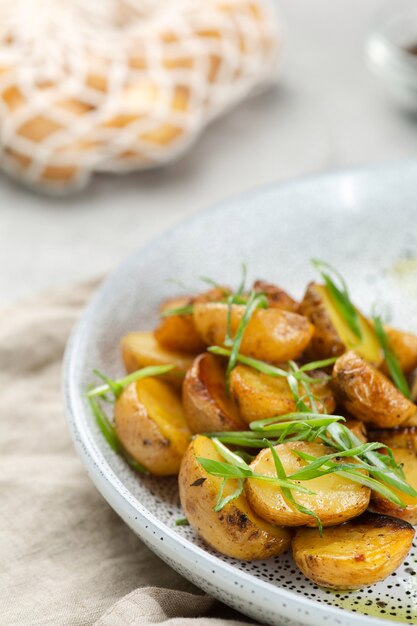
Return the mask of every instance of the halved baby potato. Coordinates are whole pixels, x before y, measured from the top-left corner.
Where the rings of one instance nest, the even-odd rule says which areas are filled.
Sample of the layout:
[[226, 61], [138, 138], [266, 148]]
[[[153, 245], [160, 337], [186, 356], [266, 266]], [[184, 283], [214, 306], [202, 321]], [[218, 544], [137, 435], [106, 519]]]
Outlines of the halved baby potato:
[[[273, 377], [259, 372], [245, 365], [237, 365], [232, 371], [230, 379], [230, 391], [239, 409], [240, 414], [246, 423], [257, 420], [285, 414], [296, 410], [296, 403], [290, 389], [286, 378]], [[317, 384], [311, 385], [311, 389], [318, 398], [319, 411], [333, 413], [335, 406], [334, 396], [328, 384], [320, 379], [320, 373], [309, 372], [313, 376], [317, 375]], [[304, 395], [301, 387], [299, 395]]]
[[354, 589], [373, 584], [384, 579], [397, 569], [403, 561], [411, 547], [415, 532], [412, 526], [403, 520], [368, 512], [344, 524], [324, 529], [322, 538], [317, 529], [302, 528], [297, 530], [292, 543], [293, 557], [296, 564], [305, 576], [320, 586], [336, 589]]
[[178, 474], [179, 469], [182, 458], [186, 451], [191, 437], [184, 415], [179, 392], [160, 380], [153, 378], [147, 378], [132, 383], [124, 389], [115, 404], [114, 418], [116, 433], [124, 449], [137, 461], [143, 465], [154, 475], [163, 476]]
[[386, 376], [354, 351], [350, 351], [338, 358], [333, 369], [333, 386], [337, 399], [350, 414], [367, 423], [371, 423], [380, 428], [393, 428], [402, 424], [417, 414], [417, 406], [405, 397]]
[[[402, 519], [414, 525], [417, 525], [417, 498], [403, 493], [391, 486], [391, 489], [402, 501], [407, 507], [402, 508], [389, 501], [380, 494], [376, 492], [372, 492], [371, 505], [371, 509], [376, 512], [385, 514]], [[402, 465], [406, 481], [417, 490], [417, 453], [413, 450], [402, 448], [392, 448], [395, 460]]]
[[[292, 491], [294, 498], [302, 505], [317, 514], [324, 526], [332, 526], [343, 522], [361, 514], [368, 506], [370, 498], [370, 490], [339, 475], [333, 473], [309, 480], [303, 481], [299, 484], [316, 493], [312, 495]], [[245, 490], [250, 504], [259, 516], [273, 524], [280, 524], [286, 526], [316, 526], [317, 522], [315, 518], [297, 510], [291, 502], [287, 501], [279, 487], [271, 483], [255, 478], [247, 478]], [[294, 449], [318, 458], [335, 451], [321, 443], [300, 441], [278, 444], [275, 448], [288, 477], [307, 464], [295, 454]], [[271, 476], [277, 476], [272, 455], [270, 448], [265, 448], [257, 456], [250, 466], [253, 471], [259, 474]]]
[[[386, 327], [385, 330], [389, 340], [390, 346], [397, 357], [400, 367], [405, 374], [408, 374], [417, 368], [417, 336], [411, 333], [388, 327]], [[385, 363], [384, 362], [383, 367], [384, 373], [389, 373]]]
[[[190, 353], [194, 355], [204, 351], [206, 344], [198, 332], [195, 326], [192, 313], [185, 315], [172, 315], [161, 318], [158, 326], [154, 332], [155, 337], [160, 344], [169, 350]], [[195, 304], [197, 302], [216, 302], [224, 299], [230, 291], [227, 287], [216, 287], [198, 295], [189, 297], [182, 297], [166, 300], [161, 307], [161, 313], [165, 312], [170, 309], [175, 309]]]
[[[214, 510], [222, 480], [206, 472], [196, 458], [201, 457], [219, 461], [223, 460], [210, 439], [203, 436], [197, 436], [190, 444], [182, 463], [179, 476], [179, 488], [181, 504], [188, 521], [201, 538], [212, 547], [225, 555], [244, 560], [252, 560], [268, 558], [280, 554], [290, 546], [291, 536], [289, 529], [271, 525], [259, 518], [249, 505], [244, 493], [229, 503], [221, 510], [217, 512]], [[227, 482], [223, 495], [227, 496], [237, 489], [237, 481], [233, 479]]]
[[350, 328], [334, 303], [325, 285], [310, 282], [299, 308], [300, 313], [308, 317], [315, 327], [315, 334], [309, 348], [309, 356], [313, 359], [323, 359], [340, 355], [348, 350], [353, 349], [367, 360], [378, 365], [382, 362], [382, 351], [372, 324], [358, 311], [359, 321], [363, 339], [359, 340]]
[[193, 361], [193, 357], [182, 353], [164, 348], [157, 341], [152, 332], [133, 332], [124, 336], [121, 341], [121, 346], [122, 358], [127, 371], [132, 372], [144, 367], [151, 366], [174, 364], [176, 368], [160, 377], [161, 379], [176, 385], [181, 386], [187, 370], [192, 366]]
[[[180, 351], [193, 354], [197, 354], [205, 349], [205, 343], [197, 331], [195, 327], [192, 314], [161, 317], [159, 324], [154, 331], [154, 336], [161, 346], [169, 350]], [[161, 308], [161, 313], [168, 310], [187, 306], [192, 304], [192, 298], [183, 297], [168, 300], [164, 302]]]
[[278, 286], [263, 280], [256, 280], [253, 285], [253, 289], [257, 292], [263, 293], [267, 296], [268, 303], [269, 308], [276, 308], [298, 313], [299, 303], [294, 300], [288, 293]]
[[[254, 312], [246, 328], [241, 345], [240, 353], [255, 358], [272, 362], [280, 362], [298, 358], [303, 352], [310, 342], [314, 332], [314, 328], [306, 318], [298, 314], [274, 308], [268, 309], [259, 309]], [[194, 321], [198, 331], [208, 345], [224, 346], [227, 328], [228, 308], [227, 304], [217, 303], [196, 303], [194, 307]], [[245, 310], [244, 305], [232, 305], [231, 310], [231, 332], [233, 337]]]
[[203, 353], [196, 358], [192, 366], [188, 371], [183, 384], [183, 403], [185, 416], [192, 433], [203, 433], [221, 431], [243, 430], [245, 426], [232, 399], [226, 395], [225, 380], [226, 365], [225, 360], [208, 353]]

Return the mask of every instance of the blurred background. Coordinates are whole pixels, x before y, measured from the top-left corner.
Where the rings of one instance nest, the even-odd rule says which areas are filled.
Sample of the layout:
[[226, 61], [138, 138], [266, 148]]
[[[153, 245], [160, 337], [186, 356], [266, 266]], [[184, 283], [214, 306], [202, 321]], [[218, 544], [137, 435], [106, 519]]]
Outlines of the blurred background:
[[[365, 59], [365, 43], [378, 18], [378, 13], [388, 4], [379, 0], [273, 0], [284, 36], [284, 51], [279, 50], [278, 83], [270, 88], [258, 90], [234, 108], [212, 122], [188, 151], [177, 160], [157, 169], [120, 175], [96, 174], [84, 189], [67, 195], [46, 194], [23, 187], [4, 174], [0, 175], [0, 305], [4, 305], [38, 290], [106, 273], [138, 247], [173, 224], [229, 196], [257, 186], [334, 168], [354, 166], [417, 156], [417, 116], [392, 101], [383, 85], [370, 70]], [[389, 5], [394, 9], [400, 5], [396, 0]]]

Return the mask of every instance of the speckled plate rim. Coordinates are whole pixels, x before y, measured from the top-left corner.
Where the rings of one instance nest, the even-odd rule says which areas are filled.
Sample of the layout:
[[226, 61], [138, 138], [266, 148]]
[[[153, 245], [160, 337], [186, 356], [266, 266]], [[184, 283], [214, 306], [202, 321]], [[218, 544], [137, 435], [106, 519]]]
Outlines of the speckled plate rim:
[[[228, 199], [179, 223], [153, 239], [122, 263], [103, 283], [86, 308], [80, 320], [75, 326], [68, 341], [64, 357], [62, 381], [66, 418], [75, 448], [93, 483], [109, 504], [133, 531], [153, 550], [174, 568], [176, 562], [184, 569], [190, 572], [189, 579], [195, 574], [202, 579], [198, 585], [211, 593], [218, 586], [231, 596], [228, 604], [236, 607], [235, 597], [250, 607], [244, 611], [256, 620], [258, 604], [265, 608], [265, 602], [270, 608], [269, 624], [278, 624], [280, 619], [318, 626], [323, 623], [358, 626], [388, 626], [398, 624], [398, 621], [372, 617], [344, 609], [323, 604], [261, 580], [226, 563], [187, 540], [161, 521], [141, 504], [126, 487], [111, 468], [96, 444], [85, 418], [85, 407], [76, 385], [77, 357], [78, 350], [87, 338], [90, 326], [94, 323], [96, 312], [107, 303], [115, 285], [126, 272], [136, 264], [138, 258], [157, 243], [160, 238], [181, 230], [184, 225], [197, 221], [208, 212], [221, 211], [241, 196], [248, 200], [273, 189], [289, 191], [302, 185], [348, 176], [358, 177], [371, 173], [416, 168], [417, 162], [408, 160], [392, 163], [335, 170], [324, 174], [314, 174], [280, 183], [259, 187]], [[280, 602], [279, 612], [273, 609], [274, 600]]]

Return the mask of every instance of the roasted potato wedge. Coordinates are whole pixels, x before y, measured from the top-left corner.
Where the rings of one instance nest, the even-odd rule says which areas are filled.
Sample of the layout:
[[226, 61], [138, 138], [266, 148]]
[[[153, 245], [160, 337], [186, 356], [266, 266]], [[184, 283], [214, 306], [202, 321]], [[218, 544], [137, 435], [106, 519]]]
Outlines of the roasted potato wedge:
[[[372, 492], [371, 503], [371, 510], [396, 517], [406, 521], [417, 526], [417, 498], [405, 494], [391, 487], [392, 491], [398, 495], [406, 507], [402, 508], [389, 501], [380, 494], [376, 492]], [[392, 448], [395, 460], [403, 466], [406, 481], [417, 490], [417, 453], [413, 450], [402, 448]]]
[[323, 359], [340, 355], [352, 348], [367, 360], [378, 365], [382, 362], [382, 351], [372, 324], [358, 311], [360, 325], [362, 332], [362, 340], [359, 341], [340, 314], [338, 309], [334, 304], [327, 290], [326, 286], [310, 282], [299, 308], [300, 313], [308, 317], [315, 327], [315, 333], [309, 349], [309, 357], [313, 359]]
[[[285, 414], [296, 410], [296, 402], [285, 378], [272, 377], [257, 371], [247, 366], [239, 365], [233, 369], [230, 379], [230, 390], [241, 416], [247, 423], [257, 420]], [[320, 400], [326, 413], [333, 413], [335, 406], [334, 396], [328, 384], [320, 380], [317, 372], [317, 384], [312, 385], [312, 391]], [[309, 374], [314, 376], [314, 371]]]
[[[385, 330], [389, 339], [390, 346], [397, 357], [400, 367], [405, 374], [408, 374], [417, 368], [417, 336], [411, 333], [388, 327], [386, 327]], [[382, 368], [385, 374], [389, 374], [388, 370], [384, 361]]]
[[[190, 353], [195, 355], [205, 350], [206, 344], [198, 332], [195, 326], [192, 313], [188, 315], [173, 315], [161, 318], [158, 326], [154, 332], [155, 337], [162, 346], [169, 350]], [[197, 302], [214, 302], [224, 300], [230, 290], [225, 287], [217, 287], [196, 296], [178, 298], [170, 299], [164, 302], [161, 308], [161, 313], [165, 312], [170, 309], [175, 309], [190, 305], [194, 305]]]
[[193, 357], [185, 354], [165, 349], [159, 344], [151, 332], [132, 332], [123, 337], [121, 341], [121, 351], [124, 364], [128, 372], [131, 372], [144, 367], [154, 365], [160, 365], [175, 364], [176, 368], [160, 377], [161, 379], [181, 387], [184, 378], [187, 370], [192, 366], [193, 361]]
[[196, 358], [192, 366], [188, 371], [183, 384], [183, 403], [185, 416], [192, 433], [203, 433], [219, 431], [241, 430], [245, 429], [245, 423], [240, 417], [236, 407], [231, 398], [226, 395], [225, 384], [225, 377], [226, 365], [224, 359], [208, 353], [203, 353]]
[[191, 435], [185, 420], [179, 392], [166, 383], [154, 378], [148, 378], [132, 383], [126, 387], [116, 402], [114, 416], [116, 433], [124, 449], [137, 461], [143, 465], [153, 474], [159, 476], [174, 475], [178, 473], [181, 461], [190, 440]]
[[[306, 318], [298, 314], [278, 309], [258, 309], [253, 314], [245, 331], [240, 350], [242, 354], [271, 362], [279, 362], [298, 358], [309, 344], [314, 332], [314, 328]], [[207, 344], [223, 346], [226, 335], [227, 327], [228, 305], [220, 303], [196, 303], [194, 307], [194, 321], [197, 329]], [[237, 329], [245, 309], [244, 305], [233, 305], [231, 309], [231, 330], [233, 336]]]
[[399, 519], [367, 512], [359, 517], [339, 526], [324, 529], [322, 538], [317, 529], [302, 528], [297, 530], [292, 543], [293, 557], [296, 564], [305, 576], [320, 586], [336, 589], [354, 589], [373, 584], [386, 578], [402, 563], [411, 547], [415, 532], [411, 525]]
[[[256, 515], [250, 507], [244, 494], [231, 502], [218, 512], [214, 510], [222, 480], [205, 472], [196, 458], [201, 457], [220, 461], [223, 460], [217, 452], [211, 440], [203, 436], [197, 436], [191, 443], [182, 462], [179, 477], [180, 500], [185, 514], [191, 525], [205, 542], [223, 554], [245, 560], [262, 559], [278, 555], [290, 546], [291, 535], [288, 529], [270, 525]], [[225, 488], [224, 495], [231, 493], [237, 489], [237, 481], [229, 480]]]
[[[370, 489], [335, 474], [328, 475], [302, 482], [302, 485], [315, 492], [314, 495], [294, 492], [294, 496], [299, 503], [317, 514], [320, 518], [324, 527], [339, 524], [361, 514], [368, 506], [370, 498]], [[302, 525], [313, 526], [317, 525], [315, 518], [299, 511], [289, 502], [284, 497], [280, 488], [274, 484], [254, 478], [247, 478], [245, 490], [250, 504], [259, 516], [271, 523], [287, 526], [298, 526]], [[299, 458], [293, 451], [298, 450], [315, 457], [319, 457], [335, 451], [321, 443], [300, 441], [280, 444], [275, 447], [287, 475], [291, 474], [302, 468], [306, 463]], [[276, 472], [272, 454], [269, 448], [264, 448], [251, 464], [252, 471], [265, 475], [276, 476]]]
[[334, 366], [333, 373], [333, 386], [337, 399], [350, 414], [367, 423], [371, 423], [380, 428], [393, 428], [400, 425], [417, 414], [417, 406], [405, 397], [383, 373], [378, 370], [371, 364], [354, 352], [350, 351], [339, 357]]
[[263, 280], [256, 280], [253, 285], [253, 289], [258, 292], [265, 294], [267, 298], [269, 307], [272, 308], [276, 308], [297, 313], [300, 304], [294, 300], [290, 295], [278, 286]]

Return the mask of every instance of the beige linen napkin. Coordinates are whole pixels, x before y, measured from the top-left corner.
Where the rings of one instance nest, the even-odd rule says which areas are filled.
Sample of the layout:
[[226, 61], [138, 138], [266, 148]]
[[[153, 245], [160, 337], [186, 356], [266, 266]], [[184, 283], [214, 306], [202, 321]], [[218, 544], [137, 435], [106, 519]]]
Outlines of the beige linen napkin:
[[0, 313], [0, 622], [6, 626], [67, 625], [125, 626], [158, 624], [204, 626], [241, 626], [250, 622], [241, 621], [239, 615], [200, 592], [152, 554], [118, 517], [94, 488], [75, 453], [64, 420], [60, 387], [61, 360], [69, 331], [97, 283], [58, 290], [19, 304]]

